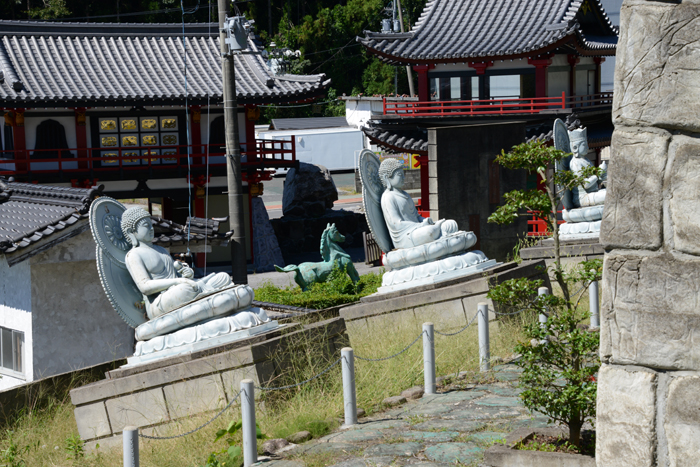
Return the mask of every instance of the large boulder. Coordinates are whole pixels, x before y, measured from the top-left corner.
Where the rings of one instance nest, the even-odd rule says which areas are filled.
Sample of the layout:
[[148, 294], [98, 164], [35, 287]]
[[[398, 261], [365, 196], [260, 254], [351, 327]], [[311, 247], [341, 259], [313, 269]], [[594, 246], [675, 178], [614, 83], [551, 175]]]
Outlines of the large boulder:
[[327, 209], [332, 208], [334, 201], [338, 200], [338, 193], [330, 173], [327, 167], [300, 162], [299, 169], [291, 169], [287, 174], [284, 186], [283, 197], [283, 216], [321, 217]]

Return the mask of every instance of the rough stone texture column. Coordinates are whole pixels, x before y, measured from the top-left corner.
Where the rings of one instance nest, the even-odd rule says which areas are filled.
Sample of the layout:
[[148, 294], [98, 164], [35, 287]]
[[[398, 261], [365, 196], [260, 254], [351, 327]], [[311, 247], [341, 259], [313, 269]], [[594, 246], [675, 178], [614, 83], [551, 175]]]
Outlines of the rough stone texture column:
[[596, 461], [600, 467], [695, 466], [700, 462], [700, 118], [698, 111], [700, 99], [700, 0], [668, 1], [625, 0], [621, 10], [621, 32], [618, 46], [613, 115], [615, 130], [612, 141], [611, 175], [600, 238], [605, 250], [601, 328], [601, 357], [604, 363], [599, 375]]

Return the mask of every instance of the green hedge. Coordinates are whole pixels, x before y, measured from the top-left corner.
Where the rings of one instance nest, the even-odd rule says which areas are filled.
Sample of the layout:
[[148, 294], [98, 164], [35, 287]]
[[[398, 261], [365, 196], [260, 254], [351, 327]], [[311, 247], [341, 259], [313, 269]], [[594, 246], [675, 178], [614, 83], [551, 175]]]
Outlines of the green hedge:
[[278, 287], [268, 282], [255, 290], [255, 300], [314, 309], [322, 309], [358, 301], [363, 297], [375, 293], [381, 284], [383, 272], [379, 273], [370, 273], [360, 276], [358, 283], [354, 285], [347, 274], [339, 268], [334, 268], [326, 282], [313, 284], [308, 291], [304, 292], [297, 286]]

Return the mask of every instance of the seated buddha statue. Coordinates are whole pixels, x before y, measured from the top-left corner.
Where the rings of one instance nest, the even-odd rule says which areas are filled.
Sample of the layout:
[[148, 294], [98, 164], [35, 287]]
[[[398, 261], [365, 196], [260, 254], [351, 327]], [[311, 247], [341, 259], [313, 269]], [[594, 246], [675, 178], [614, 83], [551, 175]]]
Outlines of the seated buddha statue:
[[[586, 178], [584, 184], [576, 187], [572, 189], [572, 198], [573, 204], [577, 207], [582, 207], [595, 206], [604, 204], [607, 191], [599, 186], [607, 180], [607, 171], [604, 171], [604, 175], [600, 178], [594, 175]], [[570, 149], [573, 156], [569, 164], [572, 172], [579, 175], [584, 168], [594, 166], [586, 157], [589, 150], [587, 139], [587, 128], [569, 131]], [[606, 166], [602, 166], [604, 170]]]
[[[168, 251], [162, 247], [152, 244], [154, 237], [154, 230], [150, 214], [142, 208], [129, 208], [122, 215], [121, 226], [124, 237], [132, 247], [126, 254], [125, 263], [131, 276], [142, 295], [148, 318], [153, 319], [176, 309], [188, 303], [232, 285], [231, 277], [224, 273], [214, 273], [197, 280], [193, 279], [194, 271], [188, 266], [172, 259]], [[215, 305], [228, 306], [226, 302]]]
[[435, 222], [430, 218], [424, 218], [420, 216], [410, 195], [403, 190], [404, 180], [403, 164], [396, 159], [391, 158], [383, 161], [379, 168], [379, 177], [385, 189], [381, 197], [381, 207], [387, 227], [395, 248], [400, 249], [415, 247], [429, 243], [459, 231], [456, 221], [442, 219]]

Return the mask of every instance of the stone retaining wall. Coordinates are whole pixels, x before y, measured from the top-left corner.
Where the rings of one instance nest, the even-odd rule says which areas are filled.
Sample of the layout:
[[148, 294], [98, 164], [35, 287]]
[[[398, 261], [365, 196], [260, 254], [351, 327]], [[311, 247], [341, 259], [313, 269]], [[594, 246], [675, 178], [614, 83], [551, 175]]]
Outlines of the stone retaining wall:
[[700, 48], [696, 45], [700, 32], [700, 4], [696, 2], [625, 0], [621, 10], [621, 32], [618, 46], [613, 115], [615, 126], [611, 151], [611, 171], [600, 239], [606, 251], [604, 262], [601, 327], [601, 357], [604, 364], [599, 375], [597, 426], [597, 466], [697, 466], [700, 454], [700, 330], [700, 198], [697, 193], [700, 176], [700, 118], [697, 111], [700, 100]]
[[[430, 284], [412, 289], [409, 294], [407, 290], [365, 297], [359, 303], [339, 309], [340, 316], [344, 318], [351, 341], [357, 336], [378, 331], [381, 336], [382, 329], [395, 328], [398, 324], [419, 327], [425, 322], [433, 322], [439, 331], [456, 330], [464, 326], [476, 315], [478, 302], [488, 302], [491, 309], [494, 305], [486, 297], [490, 284], [496, 284], [512, 278], [524, 277], [544, 279], [546, 287], [550, 286], [549, 279], [544, 271], [545, 261], [530, 261], [519, 264], [508, 263], [486, 271], [442, 283]], [[489, 319], [494, 320], [496, 316], [489, 312]]]
[[297, 325], [204, 351], [145, 364], [132, 368], [117, 369], [107, 373], [107, 379], [75, 389], [70, 392], [79, 433], [90, 449], [97, 443], [103, 446], [120, 444], [123, 427], [131, 425], [142, 428], [145, 435], [161, 435], [170, 422], [190, 416], [221, 409], [239, 392], [241, 380], [248, 378], [254, 379], [256, 385], [282, 385], [293, 382], [294, 376], [288, 374], [286, 362], [299, 350], [304, 355], [308, 346], [319, 350], [319, 355], [329, 359], [340, 354], [340, 349], [348, 344], [344, 321], [339, 317], [304, 326]]

